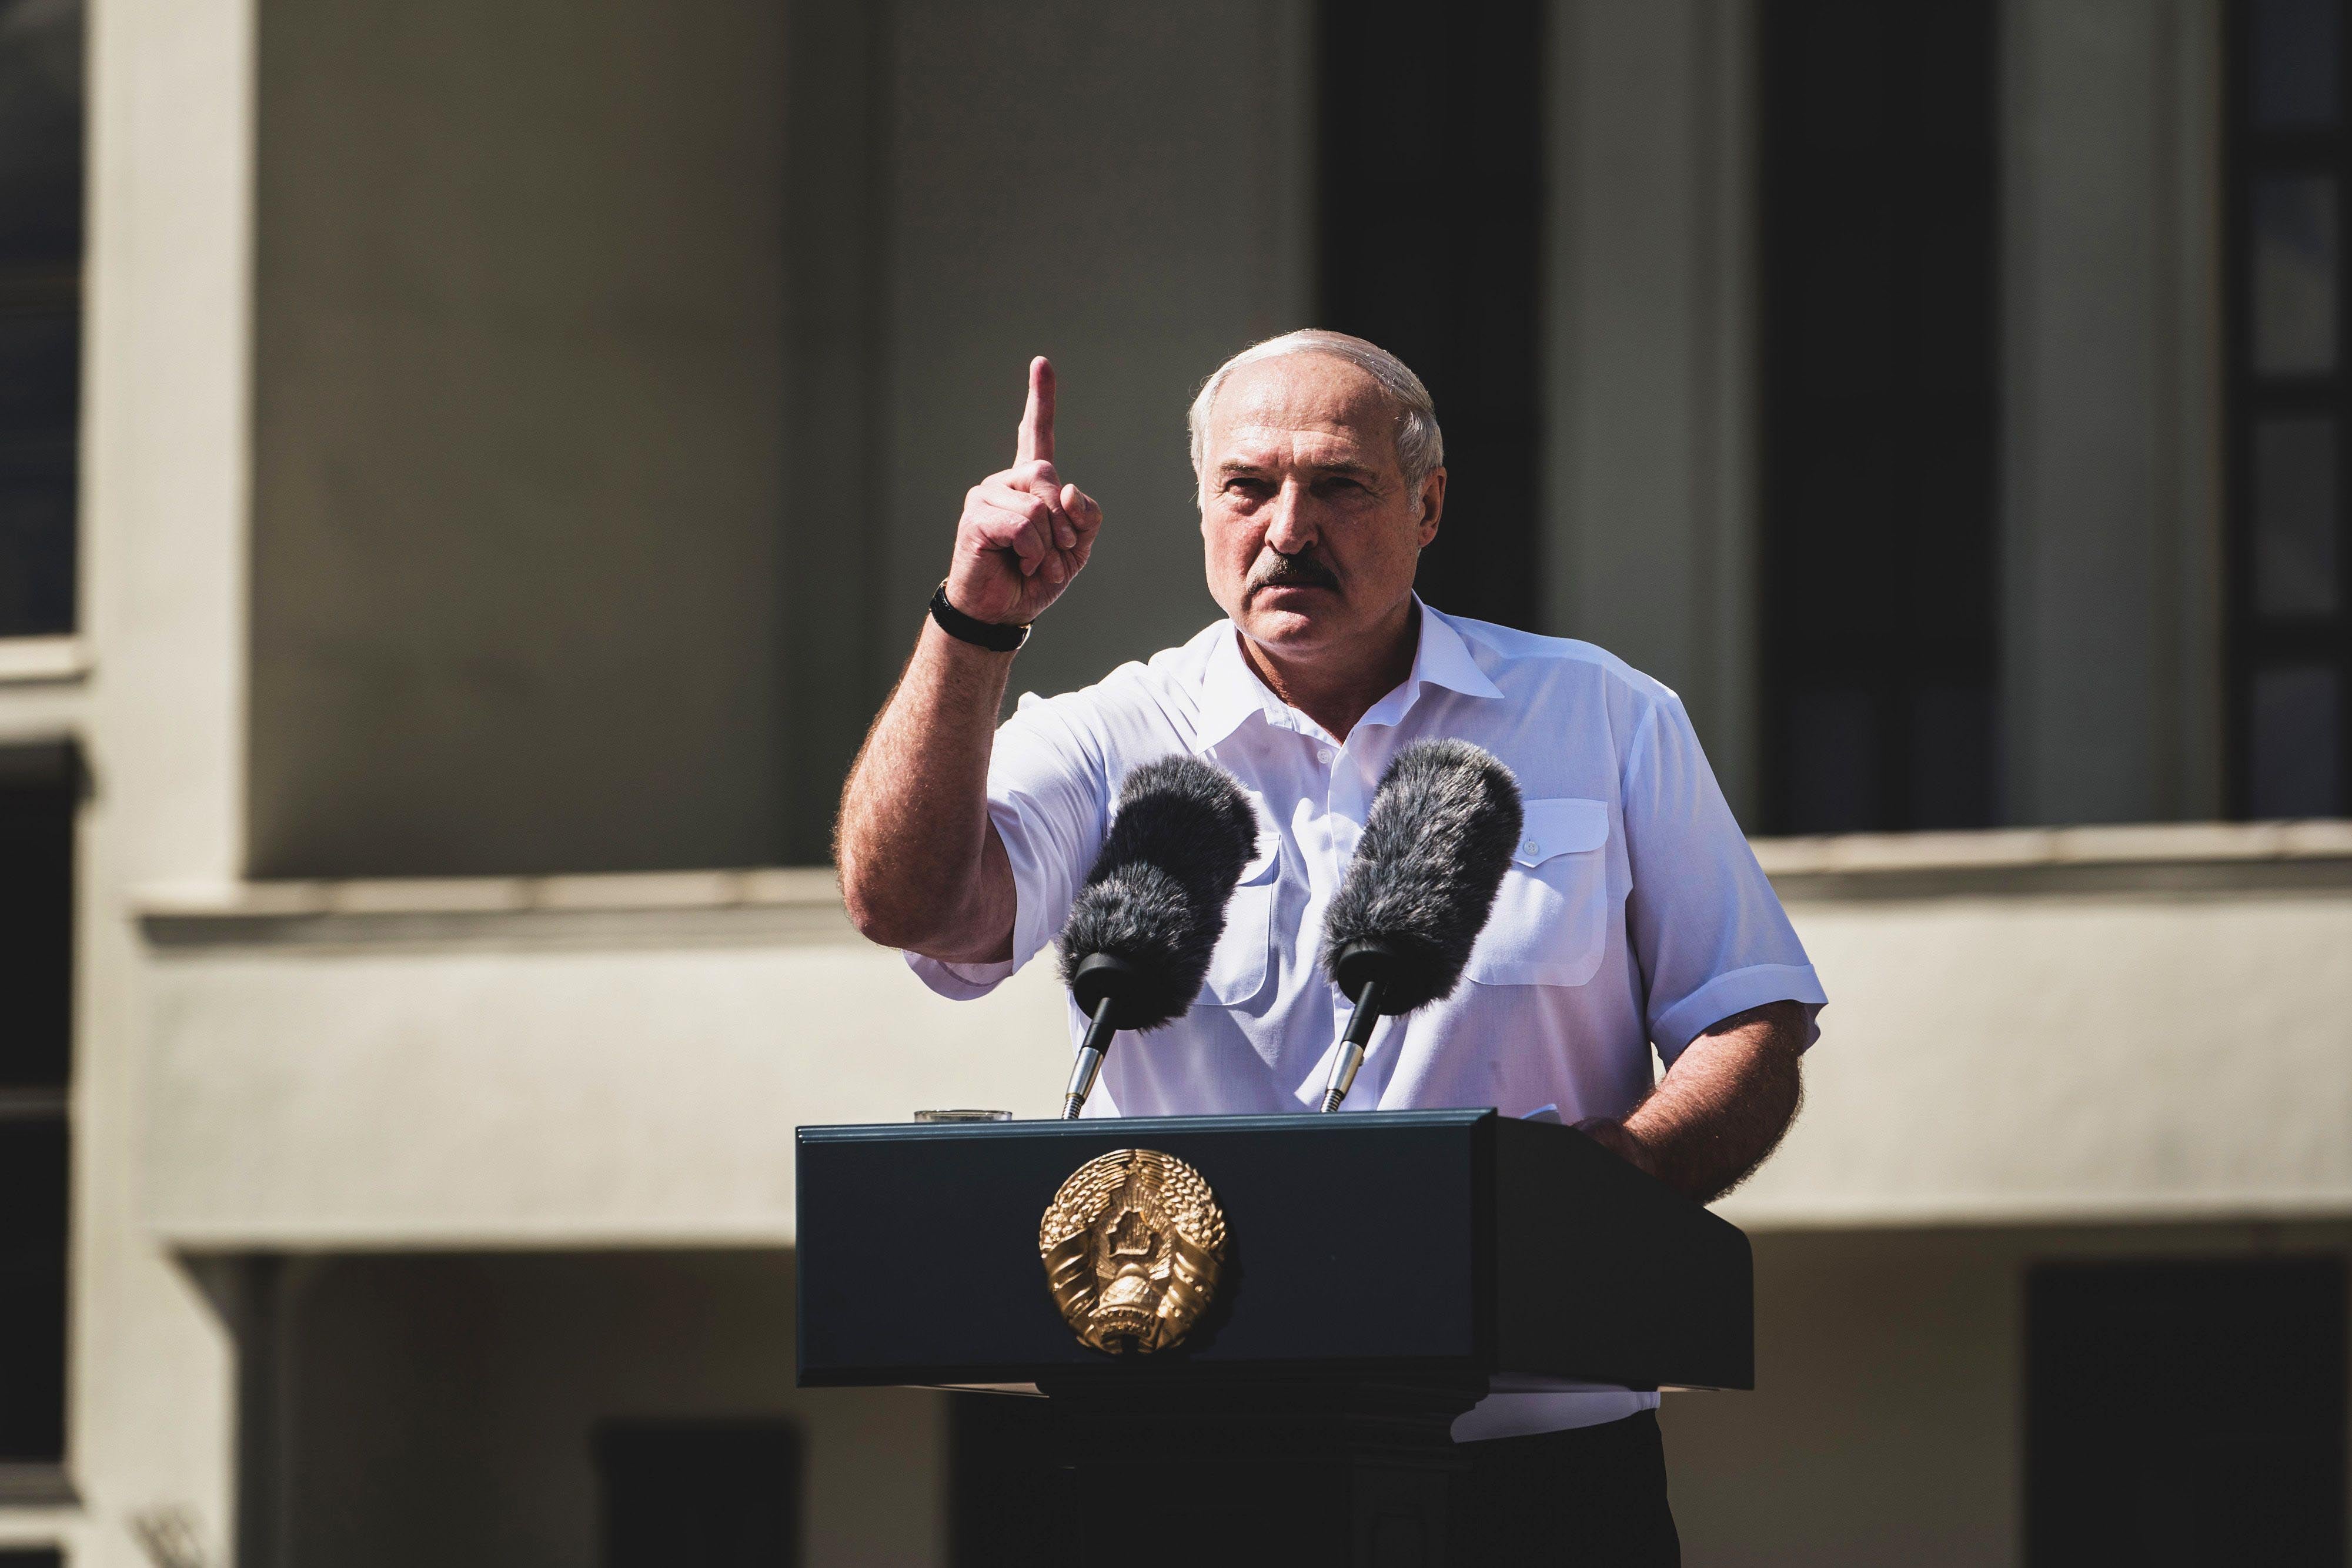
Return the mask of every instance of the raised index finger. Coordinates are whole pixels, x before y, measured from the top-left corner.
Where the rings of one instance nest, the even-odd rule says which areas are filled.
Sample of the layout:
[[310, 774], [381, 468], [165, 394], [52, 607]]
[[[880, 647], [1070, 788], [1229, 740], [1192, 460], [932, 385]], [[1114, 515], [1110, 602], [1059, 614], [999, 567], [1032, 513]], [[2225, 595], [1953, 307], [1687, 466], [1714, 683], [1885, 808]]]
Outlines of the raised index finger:
[[1050, 361], [1043, 356], [1034, 358], [1030, 365], [1027, 399], [1017, 438], [1015, 464], [1053, 460], [1055, 448], [1054, 427], [1055, 398], [1055, 375]]

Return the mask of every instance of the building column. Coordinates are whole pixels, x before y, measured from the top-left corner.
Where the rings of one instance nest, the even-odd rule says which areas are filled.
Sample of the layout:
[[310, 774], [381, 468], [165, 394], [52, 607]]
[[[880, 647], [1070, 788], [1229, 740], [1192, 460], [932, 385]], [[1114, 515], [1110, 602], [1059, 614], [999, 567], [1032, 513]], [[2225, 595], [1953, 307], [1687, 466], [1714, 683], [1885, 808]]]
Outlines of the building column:
[[2002, 676], [2005, 817], [2018, 823], [2095, 822], [2212, 816], [2221, 809], [2220, 356], [2219, 189], [2221, 33], [2218, 0], [2005, 0], [2002, 12]]
[[91, 768], [78, 868], [69, 1467], [84, 1511], [68, 1543], [74, 1568], [216, 1568], [235, 1561], [236, 1358], [230, 1333], [196, 1280], [152, 1236], [139, 1187], [141, 1106], [148, 1059], [151, 962], [131, 915], [132, 889], [162, 883], [223, 883], [243, 871], [249, 529], [251, 280], [256, 0], [116, 0], [89, 7], [90, 236], [86, 257], [81, 524], [84, 624], [95, 667], [77, 730]]
[[1683, 695], [1733, 807], [1745, 817], [1756, 804], [1757, 658], [1754, 344], [1755, 21], [1751, 0], [1659, 0], [1634, 6], [1610, 0], [1559, 0], [1551, 14], [1546, 177], [1551, 198], [1545, 267], [1546, 534], [1543, 542], [1545, 631], [1594, 641]]

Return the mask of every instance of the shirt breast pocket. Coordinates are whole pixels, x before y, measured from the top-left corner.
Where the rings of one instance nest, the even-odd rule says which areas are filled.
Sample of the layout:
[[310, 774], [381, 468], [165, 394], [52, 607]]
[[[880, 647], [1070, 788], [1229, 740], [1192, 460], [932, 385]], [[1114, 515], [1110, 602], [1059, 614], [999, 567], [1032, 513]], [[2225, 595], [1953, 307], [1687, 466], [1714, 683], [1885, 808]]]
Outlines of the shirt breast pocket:
[[1472, 982], [1486, 986], [1533, 985], [1580, 986], [1592, 979], [1607, 949], [1608, 924], [1613, 903], [1608, 893], [1609, 807], [1605, 800], [1561, 798], [1525, 800], [1523, 830], [1486, 925], [1472, 953], [1465, 974]]
[[1257, 856], [1244, 870], [1225, 911], [1225, 927], [1213, 956], [1199, 1000], [1212, 1006], [1240, 1007], [1256, 998], [1266, 985], [1272, 967], [1275, 902], [1279, 878], [1278, 836], [1262, 831]]

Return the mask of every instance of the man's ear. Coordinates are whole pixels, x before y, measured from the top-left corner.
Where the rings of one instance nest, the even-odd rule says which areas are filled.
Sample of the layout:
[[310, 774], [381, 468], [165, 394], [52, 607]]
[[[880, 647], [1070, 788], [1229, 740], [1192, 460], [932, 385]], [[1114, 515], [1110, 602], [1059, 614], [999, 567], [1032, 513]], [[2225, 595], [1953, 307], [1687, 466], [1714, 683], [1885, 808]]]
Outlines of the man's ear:
[[1447, 475], [1444, 466], [1433, 472], [1423, 485], [1421, 497], [1420, 545], [1424, 549], [1433, 540], [1438, 532], [1443, 513]]

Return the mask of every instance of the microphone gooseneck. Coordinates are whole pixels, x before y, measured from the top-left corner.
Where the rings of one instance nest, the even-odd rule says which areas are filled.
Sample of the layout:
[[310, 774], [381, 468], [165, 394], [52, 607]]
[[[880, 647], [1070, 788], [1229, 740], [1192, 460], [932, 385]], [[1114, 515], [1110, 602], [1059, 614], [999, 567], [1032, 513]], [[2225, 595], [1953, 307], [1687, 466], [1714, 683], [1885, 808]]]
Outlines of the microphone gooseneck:
[[1068, 1087], [1065, 1092], [1061, 1120], [1076, 1121], [1092, 1090], [1116, 1027], [1113, 1019], [1117, 1000], [1107, 993], [1093, 1010], [1087, 1035], [1078, 1051]]
[[1336, 1111], [1349, 1092], [1365, 1058], [1370, 1037], [1381, 1019], [1381, 982], [1374, 977], [1364, 982], [1360, 991], [1351, 998], [1355, 1009], [1342, 1038], [1320, 1108], [1326, 1113]]
[[1510, 770], [1489, 753], [1465, 741], [1419, 742], [1398, 754], [1374, 794], [1354, 859], [1326, 915], [1323, 959], [1326, 973], [1355, 1009], [1336, 1052], [1321, 1105], [1325, 1113], [1336, 1110], [1350, 1090], [1380, 1018], [1407, 1014], [1453, 993], [1498, 892], [1524, 818], [1517, 788]]
[[1089, 1021], [1062, 1104], [1062, 1119], [1076, 1119], [1089, 1095], [1116, 1032], [1153, 1030], [1185, 1013], [1198, 994], [1224, 924], [1225, 906], [1255, 850], [1258, 832], [1256, 814], [1233, 776], [1213, 763], [1192, 757], [1171, 757], [1139, 767], [1126, 779], [1110, 830], [1058, 939], [1063, 979]]

